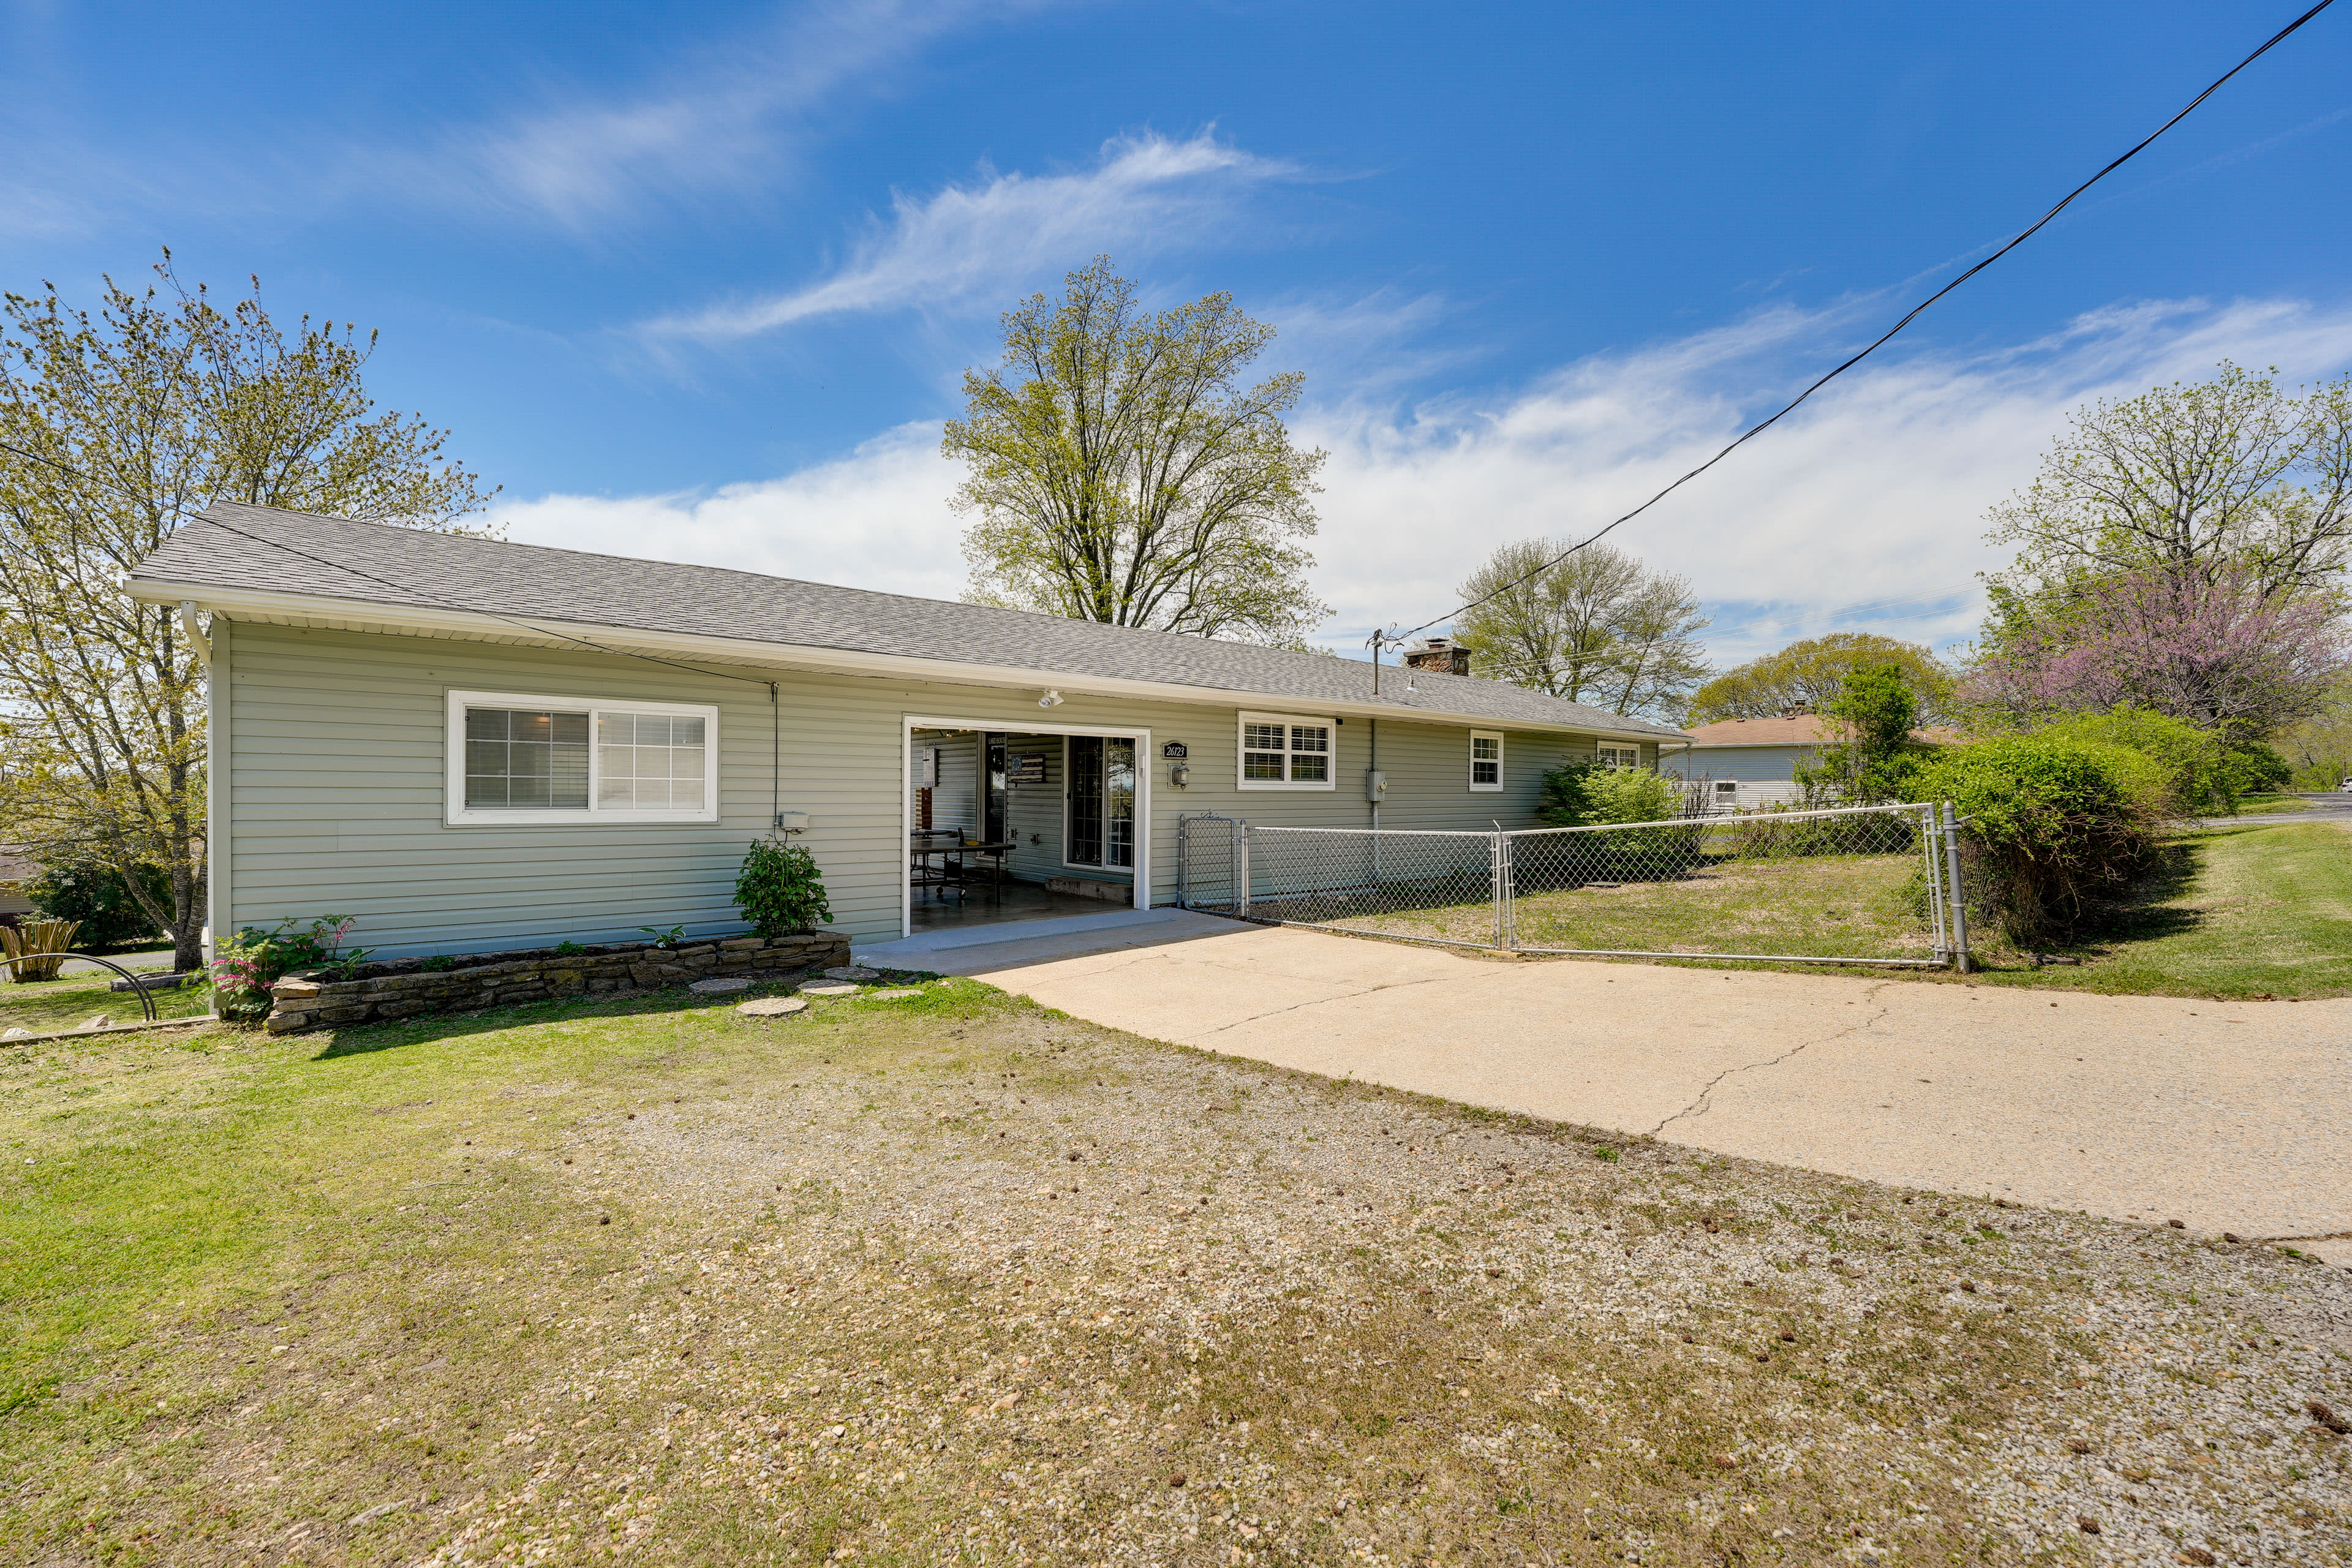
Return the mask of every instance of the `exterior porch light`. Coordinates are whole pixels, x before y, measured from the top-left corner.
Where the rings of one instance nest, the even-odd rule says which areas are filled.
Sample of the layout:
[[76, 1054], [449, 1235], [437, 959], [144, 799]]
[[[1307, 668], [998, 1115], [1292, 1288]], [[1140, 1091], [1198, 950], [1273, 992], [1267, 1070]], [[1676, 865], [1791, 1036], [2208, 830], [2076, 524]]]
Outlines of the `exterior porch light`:
[[1048, 689], [1039, 698], [1037, 705], [1042, 709], [1049, 709], [1061, 705], [1065, 700], [1057, 689]]

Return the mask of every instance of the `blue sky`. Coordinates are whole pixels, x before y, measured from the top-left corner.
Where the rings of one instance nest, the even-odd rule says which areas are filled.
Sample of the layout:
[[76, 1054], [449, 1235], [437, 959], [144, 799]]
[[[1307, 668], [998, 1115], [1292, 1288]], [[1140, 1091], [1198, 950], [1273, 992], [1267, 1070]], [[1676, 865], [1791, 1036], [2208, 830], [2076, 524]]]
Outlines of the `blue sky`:
[[[381, 329], [373, 389], [453, 430], [452, 447], [495, 483], [514, 537], [952, 596], [963, 577], [936, 437], [965, 366], [994, 358], [998, 313], [1101, 250], [1161, 303], [1223, 288], [1282, 331], [1268, 366], [1307, 373], [1298, 433], [1331, 451], [1316, 576], [1344, 647], [1375, 621], [1423, 621], [1493, 544], [1602, 521], [1720, 441], [2144, 133], [2294, 12], [2289, 5], [1421, 6], [1315, 5], [83, 5], [0, 0], [0, 285], [141, 278], [161, 245], [218, 288], [260, 273], [270, 304]], [[1619, 536], [1645, 558], [1691, 576], [1718, 621], [1710, 646], [1727, 664], [1795, 636], [1862, 626], [1946, 644], [1971, 630], [1984, 509], [2023, 481], [2068, 407], [2237, 359], [2305, 379], [2352, 365], [2352, 10], [2325, 15], [2027, 247], [1934, 311], [1895, 352]]]

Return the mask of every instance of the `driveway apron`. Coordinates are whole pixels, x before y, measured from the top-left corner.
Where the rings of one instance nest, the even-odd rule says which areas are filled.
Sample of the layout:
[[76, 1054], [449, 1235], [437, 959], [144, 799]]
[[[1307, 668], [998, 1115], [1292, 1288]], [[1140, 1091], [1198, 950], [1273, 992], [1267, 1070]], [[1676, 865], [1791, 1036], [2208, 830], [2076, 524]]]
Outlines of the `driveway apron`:
[[1100, 952], [975, 950], [963, 972], [1087, 1019], [1165, 1041], [1533, 1116], [1860, 1178], [2262, 1238], [2340, 1238], [2315, 1250], [2352, 1258], [2352, 999], [2285, 1004], [2061, 994], [1835, 973], [1736, 973], [1570, 961], [1507, 961], [1294, 929], [1245, 926], [1195, 917], [1180, 940]]

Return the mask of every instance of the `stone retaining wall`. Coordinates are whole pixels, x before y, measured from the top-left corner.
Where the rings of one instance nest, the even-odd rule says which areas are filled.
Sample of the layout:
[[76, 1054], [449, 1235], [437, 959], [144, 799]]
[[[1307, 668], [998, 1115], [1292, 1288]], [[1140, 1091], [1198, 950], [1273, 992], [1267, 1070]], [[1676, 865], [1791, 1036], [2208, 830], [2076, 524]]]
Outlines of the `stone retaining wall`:
[[459, 956], [450, 968], [425, 968], [425, 959], [366, 964], [351, 979], [330, 979], [316, 972], [289, 975], [272, 985], [274, 1006], [264, 1026], [271, 1033], [475, 1009], [542, 999], [682, 984], [708, 977], [759, 970], [793, 970], [844, 965], [851, 961], [846, 936], [818, 932], [768, 939], [747, 936], [665, 949], [643, 943], [595, 945], [570, 954], [551, 949]]

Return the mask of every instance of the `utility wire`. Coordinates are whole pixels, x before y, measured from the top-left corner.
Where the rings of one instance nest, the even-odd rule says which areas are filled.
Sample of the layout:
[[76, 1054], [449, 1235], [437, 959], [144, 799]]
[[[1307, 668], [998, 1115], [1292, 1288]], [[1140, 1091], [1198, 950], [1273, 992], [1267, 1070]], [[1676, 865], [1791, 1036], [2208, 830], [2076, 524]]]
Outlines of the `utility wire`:
[[2210, 98], [2221, 87], [2331, 5], [2335, 0], [2320, 0], [2220, 77], [2157, 129], [2068, 194], [2023, 231], [1916, 306], [1872, 342], [1823, 374], [1771, 416], [1749, 428], [1706, 461], [1678, 478], [1636, 507], [1534, 569], [1465, 605], [1406, 631], [1391, 634], [1373, 633], [1375, 656], [1381, 644], [1398, 645], [1405, 638], [1454, 619], [1539, 575], [1654, 506], [1680, 487], [1713, 468], [1730, 453], [1784, 417], [1818, 391], [1899, 333], [1924, 311], [2032, 237], [2092, 186], [2138, 154]]

